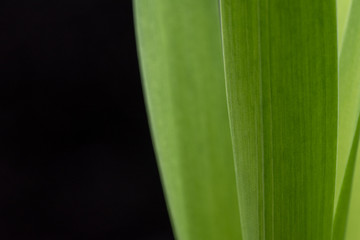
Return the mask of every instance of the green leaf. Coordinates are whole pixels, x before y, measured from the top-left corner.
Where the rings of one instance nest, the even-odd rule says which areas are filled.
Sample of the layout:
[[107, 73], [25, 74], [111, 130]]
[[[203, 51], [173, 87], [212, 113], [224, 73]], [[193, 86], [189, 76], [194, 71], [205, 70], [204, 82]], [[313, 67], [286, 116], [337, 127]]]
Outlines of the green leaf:
[[141, 65], [144, 89], [153, 138], [163, 183], [169, 208], [177, 239], [184, 240], [237, 240], [241, 239], [241, 230], [238, 209], [235, 176], [227, 111], [223, 68], [218, 4], [217, 0], [184, 0], [180, 1], [158, 0], [135, 0], [135, 17], [140, 61]]
[[342, 48], [343, 42], [343, 40], [349, 20], [349, 18], [350, 14], [349, 14], [353, 0], [337, 0], [337, 7], [338, 27], [338, 50], [340, 53]]
[[235, 156], [241, 220], [244, 240], [264, 239], [269, 240], [287, 239], [296, 240], [331, 240], [332, 229], [336, 161], [338, 102], [336, 6], [335, 0], [304, 0], [298, 1], [270, 0], [221, 0], [221, 13], [227, 92], [233, 144]]
[[[360, 239], [360, 228], [358, 227], [360, 212], [360, 192], [356, 189], [360, 189], [360, 164], [355, 164], [350, 156], [351, 152], [351, 148], [358, 148], [358, 144], [354, 145], [353, 141], [357, 141], [355, 135], [355, 131], [360, 112], [360, 70], [359, 66], [360, 54], [360, 0], [353, 0], [347, 3], [350, 0], [338, 0], [339, 12], [339, 30], [341, 29], [341, 23], [340, 19], [346, 19], [346, 24], [344, 28], [342, 37], [339, 32], [339, 39], [342, 38], [339, 60], [339, 121], [338, 158], [336, 182], [336, 195], [335, 202], [338, 209], [344, 209], [344, 206], [338, 206], [338, 199], [347, 197], [340, 196], [340, 189], [348, 189], [352, 186], [353, 192], [350, 199], [350, 207], [346, 237], [348, 240]], [[348, 13], [339, 10], [348, 4], [351, 7]], [[345, 175], [345, 168], [348, 173], [354, 171], [354, 179]], [[341, 221], [335, 219], [335, 221], [345, 225], [347, 221]], [[344, 213], [337, 213], [336, 216], [342, 216]], [[359, 154], [356, 158], [356, 162], [359, 161]], [[355, 170], [350, 169], [355, 167]], [[346, 219], [346, 217], [341, 218]]]
[[[360, 135], [360, 118], [358, 118], [357, 125], [352, 145], [346, 169], [338, 202], [336, 209], [336, 212], [334, 220], [333, 231], [333, 240], [341, 240], [345, 239], [345, 232], [350, 202], [353, 178], [354, 173], [355, 169], [355, 165], [358, 152], [359, 139]], [[354, 237], [349, 239], [355, 239]]]

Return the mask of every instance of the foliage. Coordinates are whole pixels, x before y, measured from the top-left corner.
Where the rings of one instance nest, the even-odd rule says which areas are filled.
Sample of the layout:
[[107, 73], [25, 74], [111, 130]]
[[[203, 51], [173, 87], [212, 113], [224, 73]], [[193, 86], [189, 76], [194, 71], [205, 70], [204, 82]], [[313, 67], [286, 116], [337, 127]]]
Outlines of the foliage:
[[163, 183], [176, 237], [180, 240], [224, 239], [265, 240], [293, 239], [328, 240], [360, 240], [360, 230], [357, 226], [360, 213], [360, 191], [353, 191], [360, 188], [360, 166], [357, 162], [360, 130], [360, 69], [358, 65], [360, 57], [360, 0], [304, 0], [300, 1], [282, 0], [219, 0], [176, 1], [160, 0], [134, 0], [134, 8], [139, 55], [150, 125]]

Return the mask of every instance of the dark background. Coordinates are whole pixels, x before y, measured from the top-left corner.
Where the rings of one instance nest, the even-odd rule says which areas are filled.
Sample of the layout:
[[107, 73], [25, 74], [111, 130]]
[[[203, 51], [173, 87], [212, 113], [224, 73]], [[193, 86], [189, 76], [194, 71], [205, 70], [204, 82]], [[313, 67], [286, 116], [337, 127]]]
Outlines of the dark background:
[[41, 240], [78, 239], [148, 239], [165, 240], [173, 239], [164, 201], [148, 128], [137, 61], [131, 1], [111, 0], [12, 0], [0, 2], [0, 239], [37, 239]]

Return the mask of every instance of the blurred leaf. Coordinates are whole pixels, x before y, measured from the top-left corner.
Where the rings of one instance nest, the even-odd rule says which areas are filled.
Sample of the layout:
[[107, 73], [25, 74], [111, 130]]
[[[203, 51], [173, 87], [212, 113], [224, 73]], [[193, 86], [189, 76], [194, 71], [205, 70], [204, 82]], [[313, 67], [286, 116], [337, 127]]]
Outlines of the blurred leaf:
[[177, 239], [184, 240], [237, 240], [241, 239], [241, 234], [235, 182], [235, 176], [226, 103], [218, 4], [217, 0], [185, 0], [179, 1], [157, 0], [135, 0], [134, 4], [139, 54], [142, 71], [143, 83], [151, 126], [152, 133], [168, 204]]
[[338, 51], [340, 52], [342, 47], [344, 35], [345, 35], [346, 28], [348, 24], [350, 14], [349, 14], [353, 0], [337, 0], [337, 9], [338, 29]]
[[[355, 168], [356, 158], [358, 153], [358, 149], [360, 132], [360, 119], [358, 119], [357, 125], [352, 146], [347, 164], [346, 169], [338, 202], [335, 215], [333, 229], [333, 240], [341, 240], [345, 239], [345, 232], [348, 214], [349, 210], [349, 206], [352, 188], [353, 176]], [[355, 239], [354, 237], [350, 239]]]
[[[338, 211], [345, 211], [347, 208], [348, 200], [343, 200], [350, 197], [350, 209], [347, 223], [348, 223], [346, 239], [351, 240], [360, 239], [360, 229], [358, 225], [360, 220], [360, 193], [358, 190], [360, 187], [360, 165], [354, 163], [360, 159], [360, 154], [351, 156], [351, 151], [357, 150], [359, 144], [355, 144], [357, 140], [355, 132], [360, 112], [360, 69], [359, 65], [360, 57], [360, 0], [338, 0], [339, 14], [339, 39], [342, 38], [339, 56], [339, 121], [338, 158], [336, 184], [336, 196], [335, 201]], [[336, 217], [342, 216], [343, 221], [335, 219], [335, 224], [343, 224], [344, 226], [335, 226], [335, 228], [345, 229], [345, 227], [347, 217], [341, 215], [349, 213], [339, 212]], [[343, 35], [341, 35], [341, 23], [340, 19], [347, 19], [343, 28]], [[344, 198], [338, 207], [338, 202], [340, 191], [346, 195], [340, 197]], [[347, 5], [351, 7], [348, 12], [339, 11]], [[351, 195], [347, 191], [341, 189], [350, 189], [352, 185], [352, 191]]]

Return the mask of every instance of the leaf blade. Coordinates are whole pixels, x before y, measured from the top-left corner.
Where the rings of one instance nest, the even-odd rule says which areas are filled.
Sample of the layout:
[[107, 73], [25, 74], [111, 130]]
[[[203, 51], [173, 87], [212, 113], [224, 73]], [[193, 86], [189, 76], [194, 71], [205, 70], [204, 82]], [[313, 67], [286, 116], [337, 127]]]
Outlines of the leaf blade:
[[351, 192], [356, 163], [356, 159], [358, 154], [358, 149], [360, 137], [360, 118], [358, 118], [357, 125], [352, 145], [349, 158], [347, 164], [346, 169], [338, 202], [335, 215], [333, 229], [333, 235], [332, 240], [341, 240], [345, 239], [345, 235], [348, 215], [350, 206]]
[[337, 119], [337, 61], [336, 4], [333, 0], [323, 1], [251, 1], [221, 0], [221, 7], [223, 40], [228, 102], [238, 181], [240, 212], [244, 239], [331, 239], [336, 161]]
[[[339, 12], [339, 18], [347, 19], [347, 24], [343, 36], [342, 48], [339, 57], [339, 121], [338, 158], [336, 184], [336, 189], [335, 206], [339, 205], [338, 201], [341, 196], [339, 191], [343, 188], [349, 188], [352, 184], [352, 192], [350, 199], [350, 210], [347, 217], [346, 239], [358, 239], [360, 236], [360, 231], [358, 227], [360, 208], [360, 193], [355, 190], [360, 188], [360, 168], [359, 164], [352, 164], [350, 156], [351, 154], [351, 147], [354, 143], [357, 123], [360, 110], [360, 70], [357, 64], [360, 58], [360, 46], [359, 42], [360, 36], [360, 0], [351, 0], [351, 8], [346, 16], [345, 13]], [[355, 168], [354, 176], [352, 181], [344, 182], [345, 174], [345, 170], [349, 164]], [[339, 5], [344, 4], [343, 0], [337, 2]], [[360, 156], [358, 155], [355, 161], [359, 161]]]
[[228, 124], [221, 45], [217, 0], [203, 0], [199, 1], [135, 0], [135, 13], [138, 42], [143, 78], [143, 83], [154, 142], [163, 183], [173, 224], [177, 238], [182, 240], [217, 239], [241, 239], [241, 229], [239, 219], [230, 133]]
[[342, 47], [344, 38], [349, 20], [350, 13], [352, 2], [354, 0], [337, 0], [337, 9], [338, 15], [337, 13], [338, 19], [338, 50], [340, 54]]

